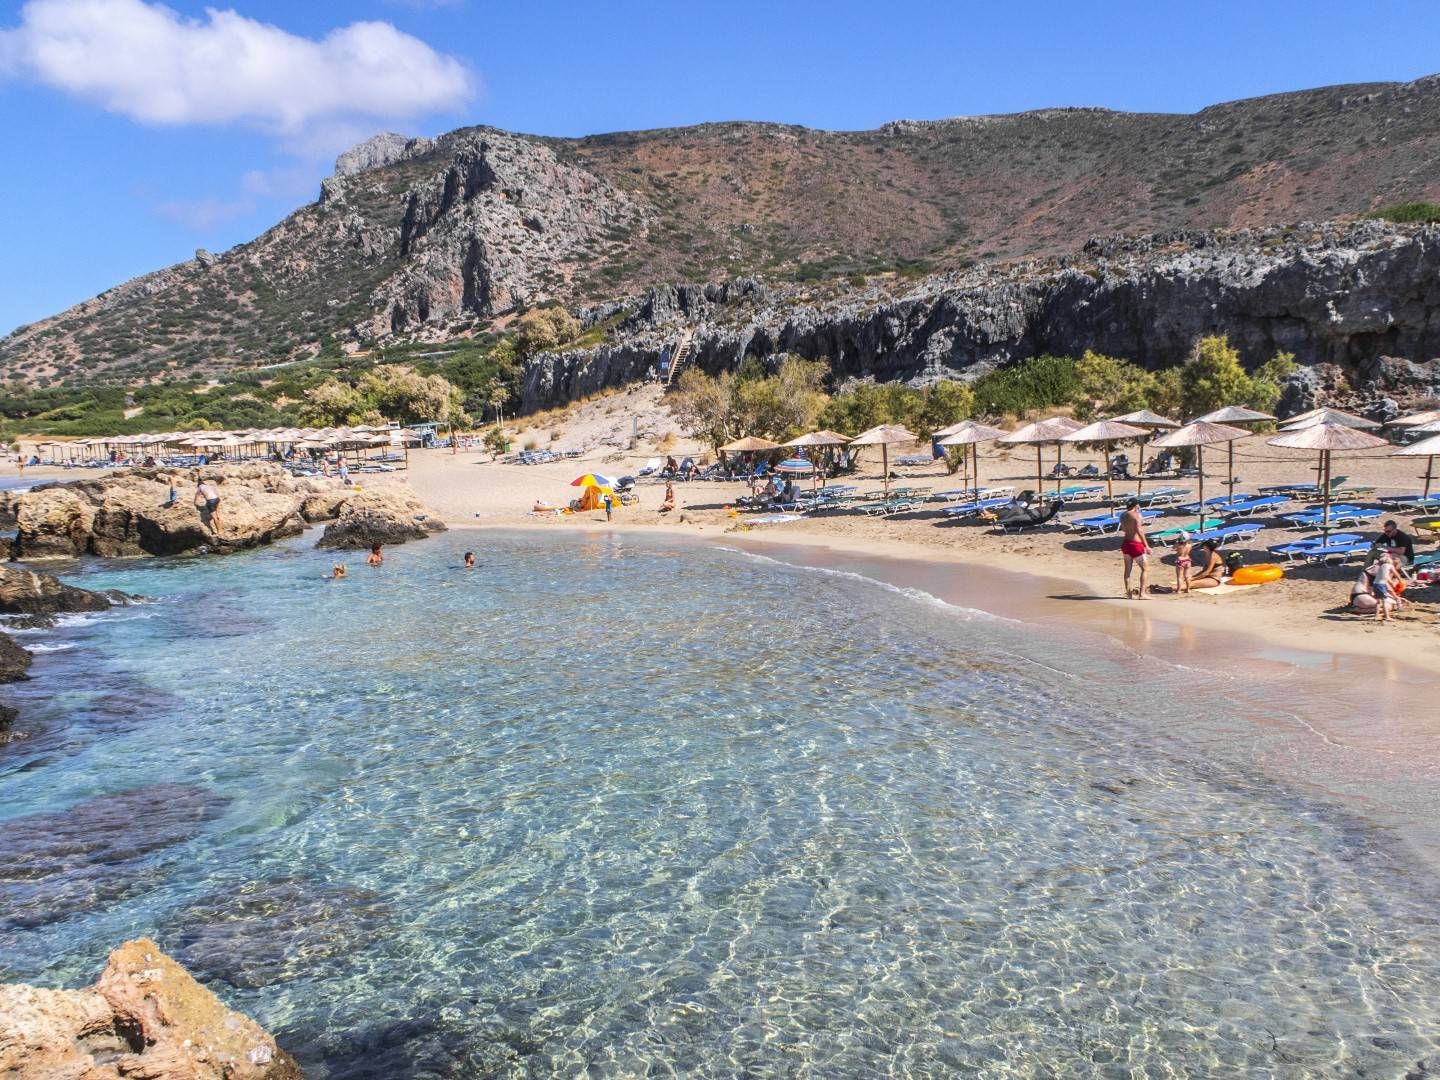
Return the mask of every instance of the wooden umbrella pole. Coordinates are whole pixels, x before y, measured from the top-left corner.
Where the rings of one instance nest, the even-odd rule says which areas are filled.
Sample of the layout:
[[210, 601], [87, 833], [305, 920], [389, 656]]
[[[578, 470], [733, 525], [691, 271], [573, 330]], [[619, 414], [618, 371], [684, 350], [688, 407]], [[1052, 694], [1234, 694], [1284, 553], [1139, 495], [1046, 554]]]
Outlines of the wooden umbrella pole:
[[1434, 459], [1434, 455], [1430, 455], [1427, 459], [1427, 468], [1424, 480], [1424, 490], [1422, 496], [1422, 502], [1427, 502], [1431, 484]]
[[1203, 445], [1197, 445], [1197, 460], [1199, 495], [1199, 520], [1197, 528], [1199, 532], [1204, 532], [1205, 514], [1204, 477], [1203, 454]]
[[1114, 501], [1113, 492], [1113, 469], [1110, 465], [1111, 449], [1112, 444], [1108, 441], [1105, 444], [1105, 456], [1107, 488], [1107, 501], [1113, 505]]
[[1233, 461], [1233, 454], [1234, 440], [1230, 440], [1227, 444], [1228, 449], [1227, 468], [1227, 507], [1235, 502], [1234, 487], [1235, 483]]
[[1322, 539], [1322, 547], [1328, 547], [1330, 527], [1330, 452], [1326, 450], [1321, 450], [1321, 467], [1323, 488]]
[[1149, 439], [1148, 435], [1140, 440], [1139, 460], [1137, 468], [1137, 497], [1143, 493], [1143, 483], [1145, 471], [1145, 454]]
[[884, 492], [884, 501], [888, 502], [889, 497], [888, 466], [888, 444], [882, 443], [882, 465]]

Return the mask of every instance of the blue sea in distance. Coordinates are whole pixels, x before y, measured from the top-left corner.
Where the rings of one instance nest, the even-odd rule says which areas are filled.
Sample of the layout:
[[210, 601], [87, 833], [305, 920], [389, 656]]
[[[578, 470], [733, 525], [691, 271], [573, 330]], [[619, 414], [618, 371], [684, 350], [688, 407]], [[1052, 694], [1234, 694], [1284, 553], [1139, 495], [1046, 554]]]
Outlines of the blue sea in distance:
[[[15, 690], [29, 736], [0, 752], [0, 979], [89, 984], [115, 943], [149, 933], [230, 1003], [264, 1022], [314, 1077], [640, 1076], [1398, 1076], [1440, 1053], [1440, 928], [1429, 880], [1354, 814], [1289, 790], [1253, 770], [1247, 745], [1223, 753], [1207, 724], [1238, 709], [1197, 673], [953, 606], [857, 577], [671, 539], [499, 532], [455, 534], [395, 549], [378, 571], [352, 555], [348, 581], [322, 581], [333, 558], [302, 541], [228, 559], [97, 563], [75, 568], [72, 581], [141, 593], [157, 601], [20, 635], [39, 652], [32, 682]], [[468, 546], [482, 565], [459, 568]]]

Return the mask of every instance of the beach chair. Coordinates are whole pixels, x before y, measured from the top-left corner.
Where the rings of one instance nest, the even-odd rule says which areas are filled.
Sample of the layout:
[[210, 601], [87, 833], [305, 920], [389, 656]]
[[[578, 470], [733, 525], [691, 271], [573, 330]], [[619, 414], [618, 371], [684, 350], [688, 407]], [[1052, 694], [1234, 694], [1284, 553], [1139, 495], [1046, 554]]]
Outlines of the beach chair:
[[[1339, 507], [1331, 506], [1329, 516], [1329, 525], [1357, 525], [1376, 520], [1382, 513], [1379, 509], [1346, 506]], [[1285, 516], [1284, 520], [1290, 523], [1291, 527], [1299, 529], [1319, 529], [1325, 527], [1325, 515], [1323, 509], [1317, 509], [1298, 514]]]
[[[1083, 534], [1102, 534], [1118, 530], [1122, 515], [1118, 513], [1088, 515], [1070, 519], [1063, 523], [1067, 530], [1079, 532]], [[1152, 510], [1140, 510], [1142, 522], [1159, 518], [1161, 512]]]
[[1286, 496], [1272, 495], [1246, 499], [1218, 507], [1216, 511], [1224, 515], [1247, 514], [1270, 510], [1276, 507], [1284, 505], [1290, 501]]
[[1054, 497], [1068, 501], [1075, 501], [1097, 495], [1105, 490], [1104, 485], [1067, 485], [1054, 493]]
[[[1272, 555], [1283, 558], [1288, 562], [1304, 562], [1304, 555], [1316, 553], [1327, 544], [1319, 537], [1269, 546], [1266, 550]], [[1330, 535], [1329, 546], [1347, 546], [1364, 542], [1365, 538], [1358, 533], [1341, 533]]]
[[957, 489], [942, 491], [931, 491], [927, 501], [956, 502], [966, 500], [972, 500], [978, 497], [980, 493], [977, 489], [971, 488], [967, 489]]
[[1315, 547], [1310, 551], [1301, 554], [1300, 558], [1308, 564], [1328, 565], [1331, 561], [1343, 563], [1357, 556], [1363, 556], [1371, 550], [1371, 543], [1367, 540], [1340, 544], [1332, 543]]
[[1237, 522], [1196, 533], [1192, 538], [1197, 543], [1212, 539], [1218, 540], [1223, 544], [1242, 542], [1248, 542], [1255, 539], [1264, 528], [1262, 522]]
[[976, 516], [984, 511], [996, 509], [1007, 504], [1012, 500], [1008, 497], [995, 497], [975, 500], [943, 508], [942, 512], [951, 518], [963, 518]]
[[894, 464], [898, 466], [920, 466], [932, 464], [936, 459], [931, 454], [913, 454], [896, 458]]
[[643, 466], [636, 473], [636, 477], [648, 477], [658, 472], [662, 465], [662, 459], [656, 457], [647, 460]]
[[1376, 500], [1383, 505], [1402, 511], [1422, 511], [1440, 509], [1440, 494], [1433, 494], [1428, 496], [1418, 493], [1383, 497]]
[[[1190, 532], [1192, 540], [1196, 537], [1197, 523], [1191, 523], [1187, 525], [1173, 525], [1163, 529], [1155, 530], [1146, 529], [1147, 537], [1153, 542], [1165, 543], [1173, 540], [1182, 531]], [[1203, 529], [1212, 529], [1223, 525], [1223, 519], [1216, 517], [1203, 520]]]
[[1146, 492], [1139, 497], [1144, 505], [1173, 505], [1190, 494], [1189, 489], [1176, 487], [1163, 487], [1150, 492]]
[[1203, 504], [1198, 502], [1187, 503], [1174, 508], [1187, 513], [1199, 513], [1202, 506], [1208, 511], [1213, 512], [1224, 505], [1244, 502], [1254, 497], [1243, 493], [1237, 493], [1233, 495], [1226, 495], [1216, 496], [1206, 499]]

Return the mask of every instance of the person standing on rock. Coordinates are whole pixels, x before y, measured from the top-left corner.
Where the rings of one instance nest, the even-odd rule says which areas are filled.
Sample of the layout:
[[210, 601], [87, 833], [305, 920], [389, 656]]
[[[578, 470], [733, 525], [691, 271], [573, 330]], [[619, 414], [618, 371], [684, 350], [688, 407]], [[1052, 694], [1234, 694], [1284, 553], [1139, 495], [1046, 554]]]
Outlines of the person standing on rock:
[[338, 474], [342, 485], [348, 486], [349, 482], [349, 472], [347, 460], [344, 454], [340, 453], [338, 461]]
[[208, 526], [212, 532], [218, 533], [220, 529], [220, 523], [218, 517], [218, 509], [220, 502], [220, 496], [217, 486], [209, 479], [203, 478], [198, 481], [194, 500], [201, 517], [202, 523]]

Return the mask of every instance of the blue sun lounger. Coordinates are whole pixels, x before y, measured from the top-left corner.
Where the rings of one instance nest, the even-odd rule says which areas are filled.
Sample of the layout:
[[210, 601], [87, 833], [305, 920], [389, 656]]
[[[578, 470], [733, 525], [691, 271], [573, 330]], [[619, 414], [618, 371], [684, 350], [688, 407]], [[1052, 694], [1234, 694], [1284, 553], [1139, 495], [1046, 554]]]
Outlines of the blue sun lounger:
[[1398, 510], [1427, 510], [1440, 509], [1440, 494], [1433, 494], [1426, 496], [1420, 493], [1406, 495], [1383, 497], [1377, 501]]
[[1198, 543], [1211, 539], [1217, 540], [1222, 543], [1239, 542], [1247, 542], [1254, 539], [1265, 528], [1262, 522], [1254, 521], [1250, 522], [1238, 522], [1203, 531], [1192, 535], [1192, 541]]
[[1008, 497], [993, 497], [960, 504], [943, 508], [943, 512], [949, 517], [963, 518], [977, 515], [986, 510], [993, 509], [1009, 504], [1012, 500]]
[[1343, 562], [1354, 556], [1367, 554], [1372, 548], [1370, 541], [1363, 539], [1357, 542], [1338, 544], [1333, 543], [1317, 547], [1300, 555], [1304, 562], [1327, 564], [1333, 560]]
[[1070, 485], [1056, 491], [1051, 497], [1071, 501], [1095, 495], [1105, 490], [1104, 485]]
[[1271, 495], [1251, 498], [1226, 505], [1217, 507], [1215, 511], [1223, 515], [1242, 514], [1249, 514], [1259, 511], [1266, 511], [1290, 502], [1288, 498], [1278, 495]]
[[1304, 561], [1305, 555], [1314, 554], [1326, 547], [1343, 547], [1364, 542], [1364, 537], [1357, 533], [1338, 533], [1330, 535], [1328, 544], [1320, 537], [1284, 543], [1268, 547], [1267, 551], [1271, 554], [1285, 559], [1290, 562]]
[[[1072, 531], [1103, 534], [1118, 529], [1122, 515], [1118, 513], [1089, 515], [1070, 519], [1063, 523], [1066, 529]], [[1152, 520], [1160, 516], [1160, 511], [1150, 510], [1141, 510], [1140, 514], [1142, 522]]]
[[[1331, 506], [1329, 514], [1329, 524], [1334, 525], [1356, 525], [1375, 520], [1382, 514], [1380, 509], [1347, 506], [1339, 507]], [[1283, 518], [1294, 528], [1308, 528], [1319, 529], [1325, 526], [1325, 515], [1323, 510], [1312, 510], [1299, 514], [1287, 515]]]
[[[1229, 495], [1216, 496], [1205, 500], [1203, 506], [1210, 512], [1223, 508], [1227, 504], [1233, 505], [1245, 502], [1256, 497], [1248, 494], [1237, 493], [1233, 497]], [[1203, 505], [1199, 502], [1193, 502], [1176, 507], [1177, 510], [1189, 513], [1198, 513]]]

